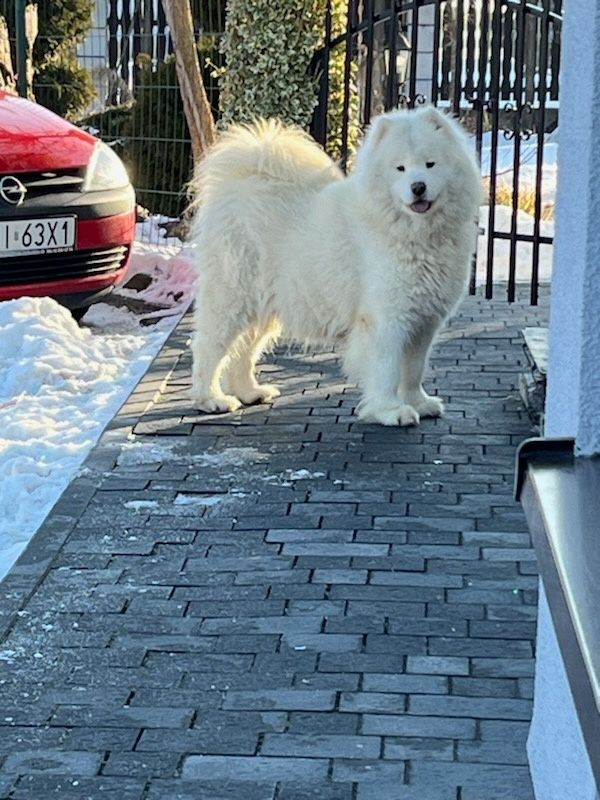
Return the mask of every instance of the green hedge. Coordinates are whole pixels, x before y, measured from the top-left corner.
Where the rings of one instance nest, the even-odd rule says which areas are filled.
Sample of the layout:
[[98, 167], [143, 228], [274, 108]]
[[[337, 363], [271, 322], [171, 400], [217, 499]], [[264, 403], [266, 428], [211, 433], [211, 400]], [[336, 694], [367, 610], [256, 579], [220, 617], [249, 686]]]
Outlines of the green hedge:
[[76, 60], [62, 56], [57, 60], [47, 61], [34, 71], [33, 86], [34, 94], [37, 102], [68, 119], [77, 119], [83, 113], [95, 96], [95, 90], [89, 72], [78, 64]]
[[37, 101], [62, 116], [76, 120], [88, 106], [95, 96], [94, 86], [88, 71], [77, 63], [76, 48], [85, 38], [91, 26], [91, 15], [94, 4], [93, 0], [44, 0], [38, 7], [39, 32], [33, 48], [34, 77], [33, 82], [34, 95]]

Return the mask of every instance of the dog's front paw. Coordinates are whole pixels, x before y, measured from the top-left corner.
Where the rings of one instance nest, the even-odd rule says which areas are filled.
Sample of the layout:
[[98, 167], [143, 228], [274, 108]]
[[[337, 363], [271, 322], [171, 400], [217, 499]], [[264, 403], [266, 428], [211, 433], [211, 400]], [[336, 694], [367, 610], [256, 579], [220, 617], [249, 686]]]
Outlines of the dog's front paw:
[[192, 397], [193, 403], [197, 409], [206, 413], [224, 413], [236, 411], [241, 407], [241, 402], [236, 396], [222, 394], [224, 395], [220, 395], [206, 398]]
[[414, 405], [421, 417], [441, 417], [444, 413], [444, 403], [439, 397], [426, 395], [419, 402]]
[[280, 390], [274, 386], [259, 385], [245, 392], [239, 392], [239, 398], [245, 405], [264, 404], [270, 403], [281, 394]]
[[359, 419], [365, 422], [380, 424], [386, 426], [409, 426], [418, 425], [420, 421], [420, 416], [416, 409], [410, 405], [404, 403], [386, 404], [377, 404], [373, 402], [367, 402], [360, 407], [358, 413]]

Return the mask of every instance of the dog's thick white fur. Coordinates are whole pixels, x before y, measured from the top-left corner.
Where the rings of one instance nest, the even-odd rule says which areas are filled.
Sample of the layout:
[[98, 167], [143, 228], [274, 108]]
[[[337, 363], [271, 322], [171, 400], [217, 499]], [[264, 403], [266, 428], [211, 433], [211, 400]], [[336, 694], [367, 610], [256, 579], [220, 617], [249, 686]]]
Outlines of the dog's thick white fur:
[[302, 130], [270, 121], [228, 128], [200, 165], [194, 179], [195, 207], [194, 237], [197, 244], [199, 274], [193, 343], [193, 398], [199, 409], [209, 412], [235, 410], [241, 405], [268, 401], [278, 395], [276, 387], [257, 384], [254, 367], [261, 353], [280, 333], [296, 342], [340, 343], [346, 374], [361, 385], [363, 395], [357, 411], [362, 419], [387, 425], [416, 425], [422, 416], [439, 416], [444, 411], [441, 400], [424, 393], [422, 381], [429, 351], [437, 331], [465, 293], [475, 241], [477, 213], [481, 195], [480, 173], [460, 125], [431, 107], [413, 111], [397, 111], [377, 117], [368, 131], [352, 174], [345, 178], [328, 156]]

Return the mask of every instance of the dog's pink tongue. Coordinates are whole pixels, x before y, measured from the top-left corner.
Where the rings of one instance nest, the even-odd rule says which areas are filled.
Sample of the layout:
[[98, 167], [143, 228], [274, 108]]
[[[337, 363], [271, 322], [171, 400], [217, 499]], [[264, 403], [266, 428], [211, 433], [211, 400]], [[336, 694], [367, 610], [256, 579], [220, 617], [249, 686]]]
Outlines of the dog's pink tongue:
[[425, 200], [419, 200], [412, 203], [411, 207], [415, 212], [420, 213], [424, 213], [428, 211], [430, 207], [430, 203]]

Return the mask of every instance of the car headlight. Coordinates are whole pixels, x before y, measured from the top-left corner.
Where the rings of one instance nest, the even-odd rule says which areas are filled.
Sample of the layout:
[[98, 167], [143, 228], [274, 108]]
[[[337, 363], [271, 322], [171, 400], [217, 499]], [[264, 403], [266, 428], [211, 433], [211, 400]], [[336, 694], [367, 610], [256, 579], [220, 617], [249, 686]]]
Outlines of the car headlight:
[[84, 191], [94, 191], [120, 188], [128, 185], [130, 181], [124, 164], [112, 149], [100, 141], [96, 146], [87, 169], [83, 187]]

